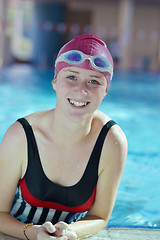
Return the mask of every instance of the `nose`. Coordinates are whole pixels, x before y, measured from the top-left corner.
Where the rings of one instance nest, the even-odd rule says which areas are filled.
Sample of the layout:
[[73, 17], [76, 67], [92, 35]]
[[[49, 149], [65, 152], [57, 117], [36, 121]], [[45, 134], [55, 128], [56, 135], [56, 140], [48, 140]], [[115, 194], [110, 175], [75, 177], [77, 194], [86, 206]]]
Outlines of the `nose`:
[[88, 94], [88, 90], [85, 82], [81, 82], [77, 85], [76, 89], [78, 92], [84, 94], [82, 95], [87, 95]]
[[82, 91], [83, 95], [87, 95], [88, 93], [88, 91], [86, 89], [82, 89]]

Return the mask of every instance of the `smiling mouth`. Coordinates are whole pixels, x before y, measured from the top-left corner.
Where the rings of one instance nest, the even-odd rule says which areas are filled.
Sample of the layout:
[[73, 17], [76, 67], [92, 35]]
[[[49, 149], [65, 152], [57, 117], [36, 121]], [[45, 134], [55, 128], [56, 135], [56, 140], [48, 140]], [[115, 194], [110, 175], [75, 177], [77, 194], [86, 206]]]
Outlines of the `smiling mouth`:
[[74, 106], [77, 107], [84, 107], [88, 105], [90, 103], [88, 102], [82, 102], [73, 100], [68, 98], [69, 103]]

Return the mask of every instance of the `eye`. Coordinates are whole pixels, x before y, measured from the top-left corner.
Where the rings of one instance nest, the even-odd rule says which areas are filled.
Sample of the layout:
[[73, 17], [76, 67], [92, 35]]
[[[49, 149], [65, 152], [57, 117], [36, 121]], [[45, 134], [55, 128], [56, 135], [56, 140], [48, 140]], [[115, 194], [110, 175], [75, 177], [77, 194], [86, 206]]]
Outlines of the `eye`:
[[94, 85], [100, 85], [100, 83], [96, 80], [92, 80], [94, 79], [91, 80], [88, 82]]
[[71, 80], [76, 80], [76, 77], [74, 75], [70, 75], [66, 77]]

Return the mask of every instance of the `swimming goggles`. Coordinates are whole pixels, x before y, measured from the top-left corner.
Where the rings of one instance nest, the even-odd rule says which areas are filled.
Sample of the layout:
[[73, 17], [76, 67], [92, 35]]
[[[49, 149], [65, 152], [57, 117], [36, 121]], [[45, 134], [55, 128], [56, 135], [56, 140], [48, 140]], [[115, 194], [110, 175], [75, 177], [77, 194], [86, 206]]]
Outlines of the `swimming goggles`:
[[112, 79], [113, 73], [113, 68], [112, 66], [106, 58], [99, 56], [98, 55], [94, 56], [87, 55], [82, 52], [78, 50], [70, 50], [60, 55], [55, 62], [55, 67], [57, 63], [61, 62], [65, 62], [72, 65], [78, 65], [82, 63], [87, 59], [91, 61], [90, 62], [93, 68], [99, 71], [104, 72], [109, 72]]

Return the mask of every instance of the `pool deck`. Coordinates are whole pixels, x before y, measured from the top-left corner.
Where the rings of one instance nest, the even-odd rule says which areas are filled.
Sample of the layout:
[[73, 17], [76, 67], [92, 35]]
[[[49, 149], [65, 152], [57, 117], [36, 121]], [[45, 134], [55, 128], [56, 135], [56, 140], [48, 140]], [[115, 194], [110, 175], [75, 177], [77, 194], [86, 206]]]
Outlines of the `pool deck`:
[[[85, 238], [85, 239], [90, 240], [160, 240], [160, 229], [152, 229], [128, 228], [109, 228], [104, 230], [103, 230], [96, 234], [90, 237]], [[19, 239], [15, 238], [0, 233], [0, 240], [17, 240]]]

